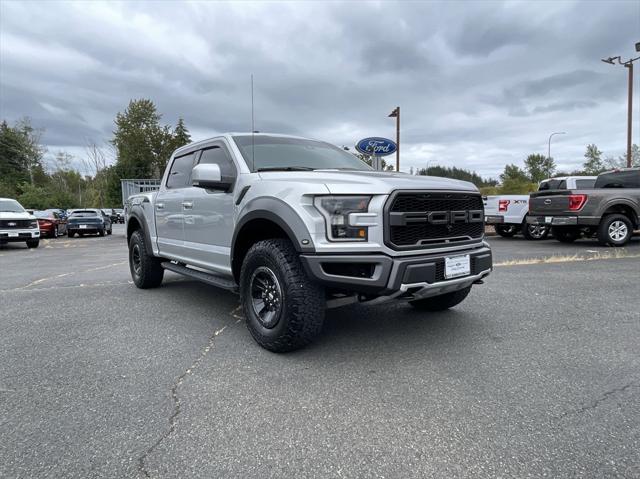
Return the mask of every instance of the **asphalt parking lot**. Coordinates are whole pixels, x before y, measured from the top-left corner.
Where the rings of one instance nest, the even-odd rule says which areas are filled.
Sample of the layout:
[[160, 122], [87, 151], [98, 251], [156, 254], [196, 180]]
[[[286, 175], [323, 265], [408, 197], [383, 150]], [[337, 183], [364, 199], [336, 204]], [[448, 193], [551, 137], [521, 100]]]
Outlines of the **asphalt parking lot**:
[[497, 265], [493, 274], [454, 310], [426, 315], [401, 304], [372, 307], [353, 306], [328, 312], [323, 335], [312, 347], [282, 356], [260, 349], [244, 327], [235, 295], [168, 273], [161, 289], [140, 291], [131, 284], [122, 226], [117, 225], [111, 237], [44, 240], [36, 251], [14, 244], [0, 248], [0, 477], [217, 477], [640, 477], [640, 239], [607, 260], [613, 250], [586, 240], [568, 246], [552, 240], [532, 244], [521, 239], [491, 238]]

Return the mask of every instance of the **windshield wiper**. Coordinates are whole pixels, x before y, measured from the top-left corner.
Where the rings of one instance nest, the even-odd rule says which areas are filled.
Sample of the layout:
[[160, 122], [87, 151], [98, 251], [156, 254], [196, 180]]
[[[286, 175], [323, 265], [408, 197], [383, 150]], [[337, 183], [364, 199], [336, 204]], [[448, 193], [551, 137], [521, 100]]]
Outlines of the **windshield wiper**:
[[314, 171], [315, 169], [316, 168], [301, 166], [289, 166], [285, 167], [270, 167], [260, 168], [256, 169], [257, 172], [278, 171]]

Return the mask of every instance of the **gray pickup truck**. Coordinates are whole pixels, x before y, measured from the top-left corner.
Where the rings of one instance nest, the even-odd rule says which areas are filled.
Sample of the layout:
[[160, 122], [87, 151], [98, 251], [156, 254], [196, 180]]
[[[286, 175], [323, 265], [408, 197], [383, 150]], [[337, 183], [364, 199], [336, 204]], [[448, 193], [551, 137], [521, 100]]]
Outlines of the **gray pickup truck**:
[[288, 351], [307, 345], [321, 330], [325, 308], [358, 302], [373, 304], [403, 299], [422, 311], [440, 311], [454, 306], [465, 299], [473, 284], [479, 284], [492, 270], [492, 253], [484, 238], [484, 213], [481, 195], [473, 184], [457, 180], [375, 171], [352, 154], [325, 142], [281, 135], [253, 134], [228, 134], [182, 147], [171, 155], [159, 191], [132, 196], [127, 201], [126, 225], [130, 268], [134, 284], [141, 289], [160, 286], [165, 269], [223, 288], [239, 292], [248, 330], [260, 345], [272, 351]]
[[556, 190], [541, 191], [530, 194], [528, 224], [549, 225], [555, 238], [562, 242], [572, 242], [584, 235], [588, 237], [596, 236], [599, 242], [604, 245], [621, 246], [627, 243], [631, 238], [634, 230], [640, 228], [640, 168], [629, 168], [602, 173], [598, 176], [593, 189], [567, 190], [562, 191]]

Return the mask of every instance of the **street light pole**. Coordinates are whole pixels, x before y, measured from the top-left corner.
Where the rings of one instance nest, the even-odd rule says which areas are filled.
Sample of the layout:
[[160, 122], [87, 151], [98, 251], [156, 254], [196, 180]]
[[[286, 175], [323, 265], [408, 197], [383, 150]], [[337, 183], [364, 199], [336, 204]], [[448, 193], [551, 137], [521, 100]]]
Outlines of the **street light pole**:
[[400, 108], [398, 105], [387, 117], [396, 117], [396, 171], [400, 171], [399, 167], [400, 165]]
[[[632, 121], [633, 99], [633, 62], [639, 60], [640, 57], [632, 58], [626, 61], [622, 61], [620, 56], [616, 56], [600, 60], [609, 64], [613, 65], [617, 64], [614, 61], [628, 69], [628, 90], [627, 135], [627, 167], [632, 167]], [[640, 51], [640, 42], [636, 44], [636, 51]]]
[[557, 135], [566, 134], [566, 132], [554, 132], [549, 136], [548, 141], [548, 151], [547, 162], [547, 177], [549, 177], [550, 173], [551, 153], [551, 140], [554, 135]]

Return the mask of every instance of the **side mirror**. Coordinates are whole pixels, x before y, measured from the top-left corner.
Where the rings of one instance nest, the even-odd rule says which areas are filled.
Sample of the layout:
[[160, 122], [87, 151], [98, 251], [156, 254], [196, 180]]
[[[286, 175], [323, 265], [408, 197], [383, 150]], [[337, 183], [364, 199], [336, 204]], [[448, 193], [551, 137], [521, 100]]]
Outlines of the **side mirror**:
[[198, 164], [192, 170], [192, 185], [198, 187], [220, 190], [227, 191], [229, 190], [233, 182], [233, 178], [222, 178], [220, 167], [216, 164]]

